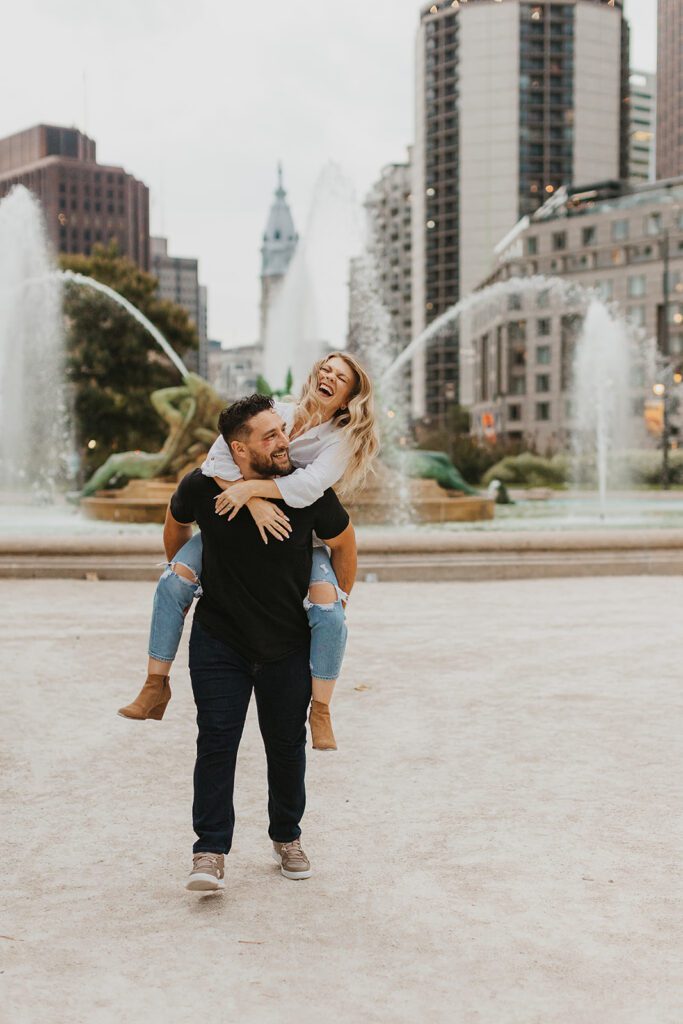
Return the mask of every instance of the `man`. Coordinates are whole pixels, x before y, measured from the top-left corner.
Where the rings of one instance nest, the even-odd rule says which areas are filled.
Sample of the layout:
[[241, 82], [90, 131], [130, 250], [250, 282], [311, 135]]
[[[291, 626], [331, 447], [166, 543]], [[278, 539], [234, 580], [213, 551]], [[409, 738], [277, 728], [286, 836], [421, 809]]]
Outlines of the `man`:
[[[200, 526], [203, 539], [202, 592], [196, 608], [190, 642], [190, 673], [197, 710], [198, 737], [194, 781], [193, 825], [197, 836], [187, 889], [204, 891], [224, 888], [224, 857], [231, 848], [234, 823], [233, 793], [236, 757], [253, 688], [256, 699], [259, 724], [267, 755], [269, 833], [283, 876], [292, 879], [309, 878], [312, 868], [300, 844], [300, 822], [305, 808], [305, 720], [311, 693], [309, 661], [310, 632], [304, 606], [311, 568], [313, 531], [328, 544], [340, 587], [348, 593], [355, 580], [356, 552], [354, 532], [347, 513], [331, 489], [308, 508], [293, 508], [277, 502], [289, 517], [291, 532], [283, 543], [264, 544], [249, 510], [244, 506], [232, 521], [215, 513], [214, 502], [221, 488], [197, 469], [183, 478], [171, 500], [164, 530], [165, 550], [176, 551], [190, 538], [192, 521]], [[253, 394], [220, 413], [219, 428], [245, 480], [291, 474], [286, 428], [267, 397]]]

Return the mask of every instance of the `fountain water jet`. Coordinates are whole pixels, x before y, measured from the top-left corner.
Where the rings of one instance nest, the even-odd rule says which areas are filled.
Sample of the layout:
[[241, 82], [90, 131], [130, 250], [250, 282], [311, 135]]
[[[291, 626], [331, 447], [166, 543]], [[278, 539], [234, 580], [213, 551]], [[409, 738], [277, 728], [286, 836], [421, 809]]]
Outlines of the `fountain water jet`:
[[[438, 317], [397, 356], [380, 377], [380, 385], [385, 387], [405, 365], [445, 330], [465, 315], [486, 304], [500, 303], [511, 295], [548, 292], [575, 306], [578, 299], [585, 308], [583, 329], [578, 342], [574, 366], [572, 443], [575, 450], [584, 456], [592, 450], [596, 460], [601, 518], [605, 515], [608, 479], [614, 475], [615, 455], [618, 449], [625, 450], [628, 445], [629, 429], [630, 373], [634, 332], [593, 290], [560, 278], [534, 275], [527, 277], [514, 277], [469, 294]], [[473, 361], [473, 353], [464, 346], [461, 355], [461, 365]]]
[[603, 304], [593, 300], [589, 305], [575, 353], [572, 414], [575, 425], [573, 436], [575, 454], [579, 460], [587, 452], [595, 454], [601, 519], [606, 515], [607, 488], [611, 469], [614, 473], [613, 457], [619, 449], [624, 450], [629, 447], [630, 347], [622, 325], [613, 318]]
[[136, 307], [123, 296], [112, 288], [93, 278], [68, 270], [54, 272], [60, 279], [95, 290], [105, 295], [124, 308], [154, 339], [164, 352], [183, 378], [187, 377], [189, 371], [181, 359], [172, 348], [164, 336], [152, 322]]
[[364, 246], [361, 212], [352, 185], [337, 164], [331, 163], [323, 168], [317, 180], [304, 235], [300, 240], [282, 285], [268, 313], [264, 343], [264, 376], [272, 388], [281, 388], [291, 369], [295, 393], [303, 384], [313, 363], [331, 351], [344, 348], [348, 325], [348, 282], [349, 262]]
[[75, 445], [71, 437], [67, 404], [68, 388], [65, 383], [65, 354], [62, 324], [62, 284], [66, 282], [100, 292], [125, 309], [150, 334], [184, 379], [189, 371], [158, 328], [122, 295], [100, 281], [72, 271], [56, 269], [50, 250], [39, 201], [24, 186], [17, 186], [0, 204], [0, 470], [3, 489], [52, 497], [57, 483], [66, 484], [75, 469]]
[[[64, 456], [68, 446], [68, 436], [60, 285], [53, 271], [40, 205], [27, 189], [18, 186], [0, 204], [0, 279], [3, 295], [0, 305], [0, 473], [3, 489], [18, 489], [46, 495], [65, 474]], [[20, 302], [6, 299], [6, 295], [20, 294]]]

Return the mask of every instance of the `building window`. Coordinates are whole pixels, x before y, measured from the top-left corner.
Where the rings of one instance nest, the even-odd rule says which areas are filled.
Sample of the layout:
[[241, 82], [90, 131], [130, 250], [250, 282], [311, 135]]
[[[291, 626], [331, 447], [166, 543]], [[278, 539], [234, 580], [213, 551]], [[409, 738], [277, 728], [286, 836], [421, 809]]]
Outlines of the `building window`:
[[538, 251], [538, 240], [536, 236], [532, 236], [526, 238], [526, 254], [531, 256], [532, 255], [537, 255]]
[[662, 220], [661, 213], [657, 212], [648, 215], [646, 219], [646, 233], [651, 236], [658, 235], [662, 229]]
[[628, 220], [623, 219], [621, 220], [612, 221], [612, 239], [615, 241], [622, 241], [628, 239], [629, 235], [629, 224]]
[[544, 393], [550, 391], [550, 374], [536, 374], [536, 393]]
[[537, 308], [548, 308], [550, 304], [550, 293], [548, 289], [545, 289], [538, 292], [537, 299]]
[[633, 306], [628, 310], [627, 315], [629, 322], [635, 326], [644, 327], [646, 323], [646, 311], [644, 306]]
[[518, 404], [512, 404], [508, 406], [508, 421], [519, 422], [521, 419], [521, 411], [522, 407]]
[[612, 301], [613, 295], [613, 284], [610, 280], [606, 281], [596, 282], [595, 286], [595, 290], [599, 298], [606, 302]]
[[646, 279], [644, 275], [639, 275], [635, 276], [629, 276], [627, 282], [627, 294], [629, 298], [640, 298], [645, 296], [646, 292]]
[[549, 421], [550, 417], [550, 402], [540, 402], [536, 404], [536, 413], [535, 417], [537, 421]]
[[551, 333], [551, 318], [544, 318], [542, 319], [538, 319], [536, 323], [536, 332], [538, 336], [549, 336]]
[[596, 240], [596, 229], [595, 225], [590, 227], [586, 227], [582, 229], [582, 246], [590, 246], [595, 244]]
[[567, 239], [566, 232], [562, 231], [563, 232], [554, 232], [552, 235], [552, 251], [558, 251], [565, 250]]
[[513, 321], [508, 324], [508, 337], [511, 342], [524, 342], [526, 339], [526, 321], [522, 320], [523, 321]]
[[549, 365], [551, 362], [551, 349], [549, 345], [536, 346], [536, 363], [544, 365]]
[[522, 306], [522, 301], [520, 293], [511, 293], [508, 297], [508, 311], [516, 311], [521, 310]]

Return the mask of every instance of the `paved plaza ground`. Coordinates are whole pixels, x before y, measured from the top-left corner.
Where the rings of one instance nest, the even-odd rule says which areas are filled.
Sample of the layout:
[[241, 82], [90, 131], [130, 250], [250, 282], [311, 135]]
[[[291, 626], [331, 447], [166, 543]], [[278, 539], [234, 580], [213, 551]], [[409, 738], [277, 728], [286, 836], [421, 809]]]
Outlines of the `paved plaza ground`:
[[141, 680], [152, 586], [146, 582], [6, 581], [2, 630], [1, 843], [0, 1018], [4, 1024], [183, 1024], [199, 1020], [243, 1024], [680, 1024], [683, 1015], [680, 847], [682, 577], [649, 577], [426, 584], [359, 584], [349, 610], [350, 648], [334, 707], [339, 752], [310, 752], [304, 838], [315, 872], [308, 882], [283, 880], [272, 860], [266, 831], [264, 758], [252, 708], [238, 764], [235, 847], [228, 860], [226, 893], [201, 897], [182, 890], [191, 850], [190, 806], [195, 727], [184, 643], [165, 721], [134, 724], [115, 715], [116, 707], [132, 698]]

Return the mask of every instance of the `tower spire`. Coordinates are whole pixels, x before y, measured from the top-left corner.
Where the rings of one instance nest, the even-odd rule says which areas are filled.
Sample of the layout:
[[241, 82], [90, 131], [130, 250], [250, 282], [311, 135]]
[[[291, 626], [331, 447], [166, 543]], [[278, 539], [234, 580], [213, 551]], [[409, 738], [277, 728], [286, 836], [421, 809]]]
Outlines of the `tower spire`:
[[283, 280], [295, 251], [298, 239], [283, 183], [283, 172], [282, 161], [277, 163], [277, 184], [262, 240], [261, 255], [261, 341], [265, 336], [265, 326], [268, 310]]

